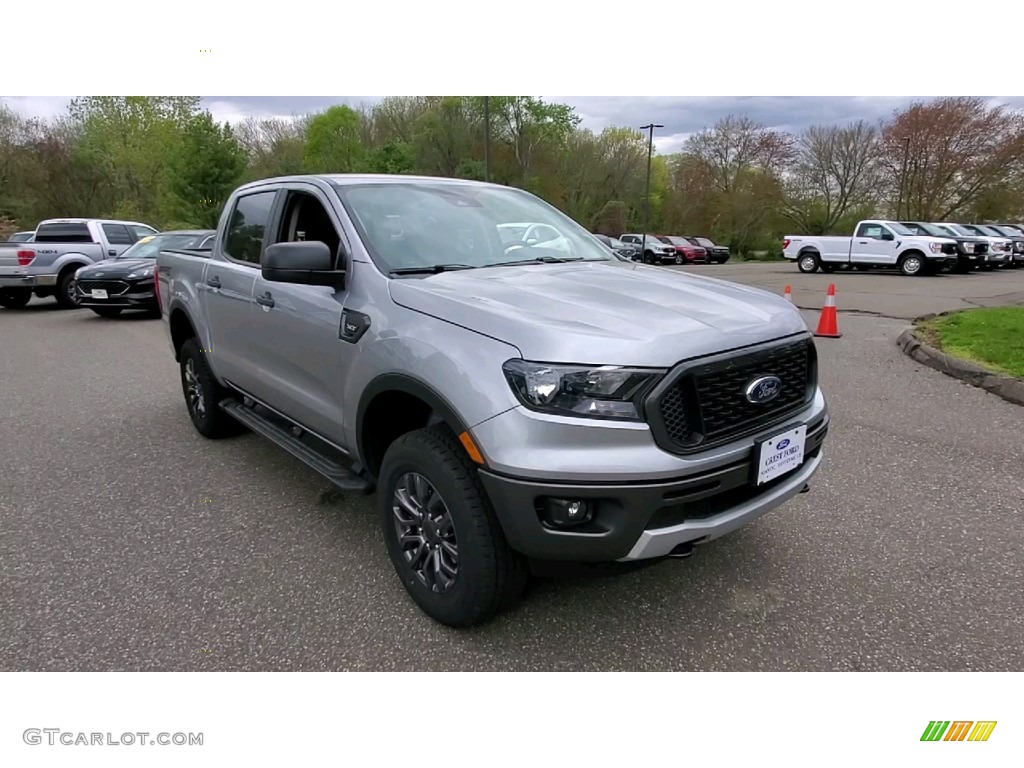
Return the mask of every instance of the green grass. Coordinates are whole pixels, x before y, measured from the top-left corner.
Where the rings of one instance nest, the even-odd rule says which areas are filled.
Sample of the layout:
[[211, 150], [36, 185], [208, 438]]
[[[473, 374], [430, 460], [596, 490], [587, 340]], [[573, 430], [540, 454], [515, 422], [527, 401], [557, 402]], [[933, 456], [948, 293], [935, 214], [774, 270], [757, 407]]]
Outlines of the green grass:
[[944, 352], [1001, 373], [1024, 378], [1024, 307], [998, 307], [967, 310], [935, 318], [923, 324], [926, 339], [937, 344]]

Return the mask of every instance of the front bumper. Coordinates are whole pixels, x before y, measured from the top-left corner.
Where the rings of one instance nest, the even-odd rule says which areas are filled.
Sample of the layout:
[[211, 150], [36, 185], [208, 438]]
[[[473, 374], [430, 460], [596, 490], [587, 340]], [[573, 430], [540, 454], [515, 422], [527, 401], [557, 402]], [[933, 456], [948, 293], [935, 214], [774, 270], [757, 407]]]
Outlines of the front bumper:
[[157, 308], [158, 304], [155, 296], [153, 281], [142, 283], [129, 283], [128, 289], [123, 293], [110, 295], [105, 299], [94, 298], [91, 294], [84, 291], [76, 283], [76, 295], [79, 306], [87, 308], [92, 307], [125, 308]]
[[[585, 562], [635, 561], [666, 556], [681, 545], [702, 543], [723, 536], [773, 509], [802, 491], [823, 459], [823, 444], [830, 424], [826, 410], [808, 420], [797, 418], [766, 430], [770, 436], [802, 423], [808, 424], [804, 463], [797, 469], [757, 488], [751, 480], [755, 461], [753, 446], [723, 465], [673, 479], [624, 482], [559, 482], [511, 477], [488, 470], [478, 472], [511, 547], [525, 555], [539, 560]], [[595, 508], [594, 521], [579, 530], [556, 530], [543, 523], [538, 509], [542, 498], [584, 499]]]
[[0, 287], [5, 288], [19, 287], [22, 288], [32, 288], [46, 286], [55, 286], [57, 281], [57, 275], [5, 274], [0, 274]]

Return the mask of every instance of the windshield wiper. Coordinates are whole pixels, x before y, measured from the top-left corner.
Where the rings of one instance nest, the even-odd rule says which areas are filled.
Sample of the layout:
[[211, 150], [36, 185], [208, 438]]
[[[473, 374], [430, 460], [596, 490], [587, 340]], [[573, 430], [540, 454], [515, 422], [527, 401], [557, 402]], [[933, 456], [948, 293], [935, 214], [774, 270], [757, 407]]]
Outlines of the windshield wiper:
[[541, 263], [562, 263], [587, 260], [582, 257], [570, 257], [540, 256], [535, 258], [495, 263], [486, 265], [488, 267], [494, 267], [513, 266], [522, 264]]
[[437, 274], [443, 272], [478, 268], [474, 265], [460, 264], [439, 264], [417, 267], [407, 267], [390, 270], [389, 274], [393, 276], [400, 275], [431, 274]]

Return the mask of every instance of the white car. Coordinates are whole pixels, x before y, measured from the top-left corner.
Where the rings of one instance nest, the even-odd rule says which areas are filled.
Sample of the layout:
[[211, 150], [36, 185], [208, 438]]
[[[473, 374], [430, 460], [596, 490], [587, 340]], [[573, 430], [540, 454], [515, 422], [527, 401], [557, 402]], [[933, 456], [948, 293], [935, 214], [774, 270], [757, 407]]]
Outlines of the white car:
[[966, 225], [944, 222], [940, 222], [935, 225], [955, 235], [981, 238], [990, 244], [986, 259], [986, 267], [1003, 266], [1012, 261], [1012, 239], [993, 236], [971, 225]]
[[797, 235], [786, 235], [783, 241], [783, 255], [788, 259], [795, 260], [801, 272], [810, 273], [819, 270], [829, 272], [841, 264], [862, 269], [896, 267], [904, 276], [934, 274], [946, 266], [957, 264], [957, 244], [955, 239], [918, 235], [898, 222], [886, 220], [866, 220], [858, 223], [853, 237]]

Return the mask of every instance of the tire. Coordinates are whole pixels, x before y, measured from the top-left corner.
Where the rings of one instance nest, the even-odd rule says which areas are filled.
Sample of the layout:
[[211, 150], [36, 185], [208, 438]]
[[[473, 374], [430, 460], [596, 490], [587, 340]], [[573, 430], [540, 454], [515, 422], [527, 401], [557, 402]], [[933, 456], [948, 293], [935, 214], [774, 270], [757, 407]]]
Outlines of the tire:
[[[528, 578], [527, 560], [510, 548], [478, 478], [476, 468], [447, 427], [433, 427], [410, 432], [398, 438], [388, 449], [382, 463], [377, 498], [378, 511], [389, 556], [404, 587], [421, 610], [437, 622], [454, 627], [466, 627], [486, 622], [521, 596]], [[424, 508], [434, 512], [425, 524], [418, 526]], [[400, 528], [409, 541], [400, 545]], [[430, 546], [436, 547], [437, 555], [430, 554]]]
[[92, 311], [101, 317], [108, 318], [114, 318], [120, 315], [123, 310], [121, 307], [89, 307]]
[[68, 309], [74, 309], [79, 307], [78, 301], [75, 295], [74, 278], [74, 268], [69, 268], [60, 274], [58, 278], [55, 293], [55, 297], [58, 304], [61, 308]]
[[678, 265], [682, 265], [684, 262], [682, 255], [681, 255], [677, 253], [675, 257], [675, 264]]
[[22, 308], [28, 304], [32, 297], [32, 290], [28, 288], [6, 288], [0, 290], [0, 306], [10, 309]]
[[207, 439], [219, 439], [232, 436], [242, 431], [242, 425], [233, 419], [217, 405], [229, 393], [217, 382], [207, 362], [197, 339], [193, 337], [185, 342], [180, 352], [180, 373], [183, 392], [190, 417], [197, 431]]
[[643, 256], [643, 263], [648, 264], [654, 264], [654, 257], [653, 253], [649, 252], [645, 252]]
[[821, 265], [818, 253], [813, 251], [809, 251], [799, 255], [797, 260], [799, 271], [803, 273], [813, 273], [817, 271]]
[[905, 276], [919, 276], [927, 273], [927, 267], [925, 259], [922, 255], [915, 252], [910, 252], [902, 256], [899, 260], [898, 266], [901, 273]]

